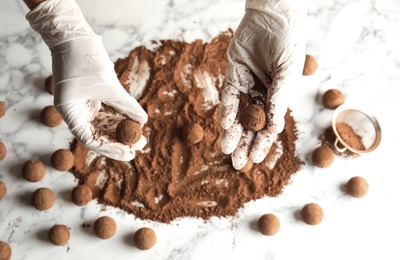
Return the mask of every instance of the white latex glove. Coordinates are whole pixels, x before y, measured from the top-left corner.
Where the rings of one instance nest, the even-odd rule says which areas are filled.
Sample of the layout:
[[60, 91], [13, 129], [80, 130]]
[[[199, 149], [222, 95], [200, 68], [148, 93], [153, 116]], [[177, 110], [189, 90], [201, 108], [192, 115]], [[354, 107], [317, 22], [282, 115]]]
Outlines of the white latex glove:
[[[304, 25], [307, 11], [303, 1], [295, 0], [247, 0], [246, 5], [246, 12], [230, 43], [228, 50], [228, 65], [226, 79], [226, 85], [222, 93], [220, 122], [223, 129], [222, 143], [222, 151], [226, 154], [232, 154], [232, 164], [235, 169], [242, 169], [249, 157], [257, 164], [264, 160], [277, 136], [284, 128], [284, 116], [287, 110], [291, 96], [290, 89], [296, 87], [296, 81], [301, 77], [306, 54]], [[242, 94], [249, 95], [254, 103], [264, 105], [267, 115], [267, 126], [258, 132], [250, 131], [243, 128], [238, 119], [240, 115], [239, 106], [239, 99]], [[255, 84], [261, 85], [261, 91], [256, 90]]]
[[138, 103], [121, 85], [114, 70], [114, 64], [110, 59], [103, 45], [101, 37], [95, 34], [85, 19], [77, 3], [73, 0], [47, 0], [29, 12], [26, 17], [33, 29], [40, 34], [52, 53], [52, 64], [54, 84], [54, 104], [68, 126], [72, 134], [85, 146], [104, 156], [117, 160], [128, 161], [134, 158], [136, 150], [142, 149], [146, 143], [146, 139], [143, 135], [138, 142], [130, 146], [115, 141], [111, 141], [106, 137], [94, 137], [94, 130], [91, 123], [101, 107], [102, 102], [112, 107], [120, 113], [143, 125], [147, 122], [147, 114]]

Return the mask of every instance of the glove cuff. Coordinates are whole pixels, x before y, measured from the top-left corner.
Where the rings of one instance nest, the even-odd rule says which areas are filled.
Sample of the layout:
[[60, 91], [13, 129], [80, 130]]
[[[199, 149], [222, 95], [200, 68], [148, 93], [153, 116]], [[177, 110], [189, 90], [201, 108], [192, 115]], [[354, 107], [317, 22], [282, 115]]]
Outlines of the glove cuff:
[[32, 29], [39, 33], [46, 44], [50, 49], [58, 44], [72, 39], [78, 37], [91, 35], [95, 35], [92, 29], [85, 19], [78, 4], [73, 0], [46, 0], [29, 12], [27, 14], [25, 18], [29, 22]]
[[298, 17], [306, 15], [308, 4], [308, 0], [246, 0], [245, 9], [252, 9], [260, 11], [269, 15], [277, 19], [286, 21], [297, 20]]

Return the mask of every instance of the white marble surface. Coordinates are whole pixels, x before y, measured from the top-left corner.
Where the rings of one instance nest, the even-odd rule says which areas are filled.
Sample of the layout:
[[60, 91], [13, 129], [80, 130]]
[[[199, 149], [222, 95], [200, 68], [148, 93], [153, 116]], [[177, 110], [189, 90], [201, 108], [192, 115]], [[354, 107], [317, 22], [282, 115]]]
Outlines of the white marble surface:
[[[77, 207], [69, 200], [69, 192], [76, 184], [72, 174], [55, 171], [49, 164], [49, 157], [55, 149], [67, 147], [72, 138], [65, 124], [52, 130], [39, 123], [39, 112], [43, 107], [52, 103], [52, 97], [43, 90], [44, 78], [51, 74], [50, 53], [38, 35], [30, 29], [24, 17], [27, 11], [22, 0], [3, 0], [0, 12], [0, 100], [5, 100], [8, 108], [6, 115], [0, 119], [0, 138], [8, 147], [8, 155], [0, 164], [0, 179], [8, 185], [8, 194], [0, 203], [0, 240], [9, 242], [13, 250], [13, 259], [228, 259], [280, 260], [297, 259], [400, 259], [397, 236], [400, 232], [400, 178], [398, 161], [400, 96], [400, 2], [396, 0], [340, 0], [310, 1], [309, 14], [306, 33], [308, 46], [307, 51], [317, 57], [320, 67], [314, 75], [303, 79], [295, 90], [296, 100], [291, 104], [300, 132], [298, 154], [307, 164], [295, 175], [280, 197], [261, 199], [247, 204], [234, 218], [213, 218], [208, 223], [200, 219], [185, 219], [166, 224], [143, 221], [116, 209], [100, 207], [95, 200], [85, 207]], [[207, 41], [229, 28], [236, 29], [244, 12], [244, 0], [206, 0], [200, 1], [178, 0], [113, 0], [78, 0], [85, 16], [96, 32], [101, 35], [113, 61], [128, 54], [130, 50], [139, 45], [151, 46], [153, 40], [168, 39], [192, 40], [201, 38]], [[380, 147], [373, 152], [354, 159], [346, 160], [337, 157], [331, 167], [324, 169], [312, 167], [309, 160], [311, 151], [318, 146], [317, 136], [329, 125], [332, 112], [321, 107], [320, 95], [329, 88], [340, 88], [345, 94], [347, 103], [372, 111], [381, 123], [383, 137]], [[91, 228], [80, 228], [81, 223], [92, 224], [97, 216], [109, 215], [115, 218], [118, 224], [117, 234], [109, 240], [101, 240], [94, 236]], [[46, 212], [38, 212], [29, 204], [30, 195], [37, 187], [52, 187], [57, 197], [56, 205]], [[47, 165], [46, 177], [38, 183], [27, 183], [21, 176], [22, 163], [33, 158], [42, 159]], [[131, 240], [132, 234], [144, 225], [155, 229], [159, 241], [150, 251], [140, 251], [133, 246]], [[299, 210], [308, 202], [317, 202], [324, 208], [325, 216], [320, 226], [308, 226], [299, 219]], [[345, 194], [341, 186], [354, 175], [364, 176], [370, 184], [369, 192], [363, 199], [354, 199]], [[267, 237], [260, 234], [254, 226], [258, 218], [264, 213], [275, 213], [281, 221], [281, 229], [274, 237]], [[57, 248], [47, 241], [46, 232], [54, 223], [62, 223], [71, 227], [71, 238], [67, 246]]]

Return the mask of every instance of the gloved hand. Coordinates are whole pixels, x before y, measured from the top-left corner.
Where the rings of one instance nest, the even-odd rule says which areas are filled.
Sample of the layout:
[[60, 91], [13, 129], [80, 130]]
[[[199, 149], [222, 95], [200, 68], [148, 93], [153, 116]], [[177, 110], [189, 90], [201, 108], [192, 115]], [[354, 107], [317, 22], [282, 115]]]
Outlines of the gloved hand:
[[[284, 116], [287, 110], [291, 96], [290, 89], [296, 87], [296, 81], [301, 77], [306, 54], [304, 25], [307, 11], [303, 1], [293, 0], [246, 0], [246, 12], [231, 41], [228, 50], [228, 64], [226, 78], [226, 84], [222, 93], [220, 122], [223, 129], [222, 143], [222, 151], [226, 154], [232, 154], [232, 164], [235, 169], [241, 169], [250, 157], [257, 164], [264, 160], [277, 136], [284, 128]], [[267, 124], [265, 128], [257, 132], [244, 129], [239, 121], [240, 115], [239, 103], [241, 95], [246, 95], [255, 103], [263, 105], [267, 115]]]
[[127, 116], [143, 126], [148, 118], [146, 113], [139, 104], [121, 85], [114, 70], [114, 65], [111, 61], [103, 45], [101, 37], [95, 34], [90, 26], [86, 21], [77, 3], [73, 0], [49, 0], [43, 2], [27, 14], [26, 18], [34, 30], [40, 34], [51, 51], [54, 86], [54, 104], [68, 126], [71, 132], [83, 145], [100, 154], [116, 160], [128, 161], [134, 158], [136, 150], [142, 149], [146, 143], [146, 139], [143, 135], [138, 142], [130, 146], [115, 141], [111, 141], [106, 137], [95, 137], [91, 122], [101, 108], [101, 102], [112, 107], [118, 112]]

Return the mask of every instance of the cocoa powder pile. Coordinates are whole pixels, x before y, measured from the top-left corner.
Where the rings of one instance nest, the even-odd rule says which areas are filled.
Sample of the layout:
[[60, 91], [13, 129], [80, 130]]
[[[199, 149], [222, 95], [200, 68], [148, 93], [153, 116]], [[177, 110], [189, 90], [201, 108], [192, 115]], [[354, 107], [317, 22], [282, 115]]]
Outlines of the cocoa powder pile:
[[[76, 140], [70, 145], [75, 157], [75, 164], [71, 171], [79, 180], [79, 184], [88, 186], [100, 203], [121, 208], [139, 218], [168, 223], [178, 218], [192, 216], [207, 219], [213, 216], [232, 216], [247, 202], [267, 196], [278, 196], [293, 175], [300, 169], [303, 163], [296, 155], [295, 141], [298, 137], [295, 122], [289, 110], [285, 117], [285, 128], [278, 138], [264, 162], [255, 165], [244, 174], [232, 168], [230, 156], [222, 153], [220, 143], [222, 132], [219, 121], [219, 103], [224, 82], [227, 63], [226, 51], [233, 34], [229, 32], [215, 38], [209, 43], [204, 43], [200, 40], [190, 43], [169, 40], [161, 42], [160, 46], [154, 51], [141, 47], [134, 49], [127, 58], [118, 60], [115, 65], [116, 72], [122, 85], [134, 96], [148, 113], [149, 119], [143, 128], [143, 134], [149, 142], [144, 149], [136, 154], [135, 159], [130, 162], [117, 161], [100, 156], [82, 146]], [[198, 124], [203, 128], [204, 136], [198, 143], [188, 143], [183, 133], [186, 125]], [[112, 130], [121, 116], [104, 106], [100, 114], [110, 122], [116, 119], [113, 126], [107, 126]], [[101, 120], [94, 120], [92, 124], [106, 122]]]

